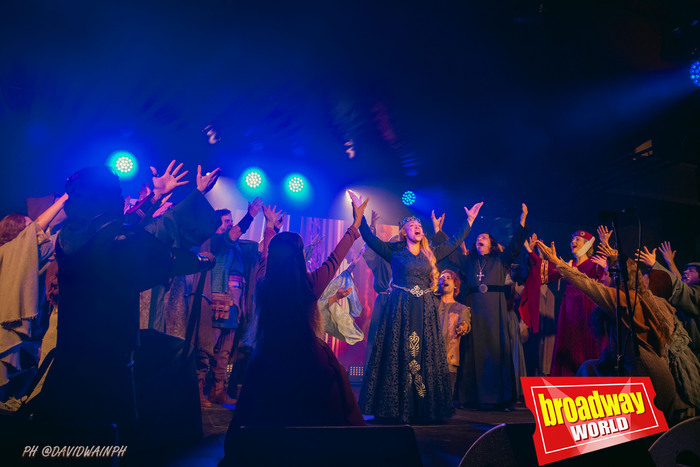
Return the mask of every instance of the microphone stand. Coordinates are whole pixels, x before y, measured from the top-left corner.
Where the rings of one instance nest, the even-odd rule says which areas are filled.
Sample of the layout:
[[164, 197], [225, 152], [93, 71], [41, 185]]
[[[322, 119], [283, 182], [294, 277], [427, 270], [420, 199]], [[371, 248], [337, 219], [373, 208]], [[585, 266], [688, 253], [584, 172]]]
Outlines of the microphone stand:
[[[614, 275], [616, 288], [616, 325], [617, 349], [615, 359], [615, 373], [619, 376], [623, 376], [624, 364], [622, 361], [627, 347], [627, 338], [631, 337], [634, 347], [634, 353], [637, 358], [639, 354], [638, 342], [636, 336], [633, 317], [634, 311], [631, 305], [628, 283], [629, 279], [629, 273], [626, 262], [627, 258], [623, 251], [618, 230], [615, 224], [615, 215], [611, 220], [613, 230], [615, 234], [616, 244], [618, 251], [618, 261], [617, 268], [611, 268], [610, 271]], [[621, 320], [625, 313], [625, 309], [620, 302], [621, 284], [624, 288], [624, 292], [626, 301], [627, 317], [629, 325], [629, 331], [623, 344], [623, 333], [620, 326]]]

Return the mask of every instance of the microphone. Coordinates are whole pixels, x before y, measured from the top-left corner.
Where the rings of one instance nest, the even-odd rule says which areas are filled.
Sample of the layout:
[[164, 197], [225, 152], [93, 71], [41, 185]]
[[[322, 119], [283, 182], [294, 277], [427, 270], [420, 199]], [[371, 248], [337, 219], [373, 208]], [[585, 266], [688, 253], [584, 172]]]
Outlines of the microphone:
[[611, 221], [616, 221], [620, 215], [631, 214], [636, 212], [636, 210], [633, 206], [628, 208], [624, 208], [618, 211], [599, 211], [598, 217], [600, 222], [604, 223]]

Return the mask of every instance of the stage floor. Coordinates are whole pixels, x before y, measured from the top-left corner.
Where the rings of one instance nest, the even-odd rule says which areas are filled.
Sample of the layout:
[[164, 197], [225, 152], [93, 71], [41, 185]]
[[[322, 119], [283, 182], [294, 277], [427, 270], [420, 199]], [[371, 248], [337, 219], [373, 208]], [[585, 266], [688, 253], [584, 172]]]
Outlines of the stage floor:
[[[458, 466], [462, 458], [472, 444], [484, 433], [494, 426], [504, 423], [533, 423], [534, 418], [529, 410], [522, 404], [517, 404], [514, 411], [506, 412], [467, 410], [458, 409], [453, 417], [438, 425], [413, 425], [423, 463], [427, 466]], [[215, 404], [210, 408], [202, 409], [204, 439], [190, 450], [179, 456], [171, 465], [177, 466], [216, 466], [224, 455], [223, 448], [224, 437], [233, 413], [232, 408]]]

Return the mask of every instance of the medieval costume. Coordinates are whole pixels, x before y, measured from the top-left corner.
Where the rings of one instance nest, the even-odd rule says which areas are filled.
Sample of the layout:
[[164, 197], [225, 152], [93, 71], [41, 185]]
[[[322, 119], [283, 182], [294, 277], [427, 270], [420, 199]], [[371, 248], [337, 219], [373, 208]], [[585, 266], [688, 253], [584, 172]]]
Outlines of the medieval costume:
[[528, 230], [519, 224], [511, 242], [503, 251], [492, 251], [484, 256], [475, 252], [459, 256], [459, 266], [464, 278], [461, 290], [467, 290], [467, 305], [471, 307], [472, 321], [472, 332], [461, 340], [460, 370], [457, 383], [458, 399], [463, 405], [493, 408], [514, 402], [516, 395], [515, 372], [513, 362], [513, 350], [509, 334], [508, 313], [505, 292], [511, 286], [505, 286], [506, 276], [509, 271], [511, 263], [516, 259], [528, 234]]
[[[364, 413], [408, 422], [411, 417], [427, 420], [439, 420], [453, 413], [452, 395], [449, 386], [446, 353], [438, 312], [439, 301], [431, 289], [431, 266], [427, 257], [421, 253], [414, 255], [407, 247], [407, 241], [391, 243], [377, 239], [363, 218], [360, 230], [363, 238], [369, 247], [391, 265], [392, 275], [392, 291], [380, 315], [378, 328], [365, 373], [360, 398], [360, 405]], [[470, 232], [470, 221], [465, 221], [459, 231], [446, 243], [433, 249], [436, 261], [440, 261], [454, 251]]]

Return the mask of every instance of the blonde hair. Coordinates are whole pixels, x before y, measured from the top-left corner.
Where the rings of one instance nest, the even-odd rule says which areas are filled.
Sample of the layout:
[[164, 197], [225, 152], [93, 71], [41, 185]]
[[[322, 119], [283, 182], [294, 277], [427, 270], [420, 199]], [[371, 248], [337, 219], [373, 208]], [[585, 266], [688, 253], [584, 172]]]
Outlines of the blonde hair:
[[[430, 246], [428, 239], [423, 235], [419, 244], [420, 246], [420, 251], [428, 260], [431, 268], [430, 279], [430, 287], [433, 292], [436, 292], [438, 289], [439, 273], [436, 264], [437, 262], [434, 254]], [[400, 235], [402, 235], [403, 239], [407, 238], [404, 225], [400, 230]]]

